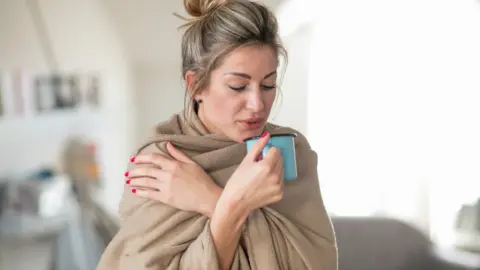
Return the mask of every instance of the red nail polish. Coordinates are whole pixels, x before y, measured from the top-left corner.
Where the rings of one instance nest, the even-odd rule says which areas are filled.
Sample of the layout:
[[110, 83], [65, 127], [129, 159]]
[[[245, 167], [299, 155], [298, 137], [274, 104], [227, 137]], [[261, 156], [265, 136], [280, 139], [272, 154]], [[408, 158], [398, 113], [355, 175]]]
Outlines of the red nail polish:
[[132, 193], [136, 194], [134, 193], [136, 193], [136, 189], [132, 189]]
[[127, 177], [128, 177], [129, 173], [128, 171], [126, 172], [125, 172], [124, 176]]
[[131, 164], [132, 163], [135, 161], [135, 157], [132, 157], [130, 160]]
[[263, 132], [261, 136], [261, 138], [263, 138], [267, 136], [268, 134], [268, 132]]
[[131, 182], [131, 180], [127, 180], [126, 183], [127, 184], [129, 185]]

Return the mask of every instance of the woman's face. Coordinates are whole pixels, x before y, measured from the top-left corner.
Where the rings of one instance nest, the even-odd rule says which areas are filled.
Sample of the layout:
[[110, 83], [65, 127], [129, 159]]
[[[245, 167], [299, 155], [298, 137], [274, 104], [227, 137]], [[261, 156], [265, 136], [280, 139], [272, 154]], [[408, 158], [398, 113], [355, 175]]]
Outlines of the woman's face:
[[199, 117], [208, 130], [212, 133], [224, 135], [235, 141], [240, 142], [247, 138], [260, 135], [266, 123], [276, 96], [277, 62], [277, 56], [272, 48], [265, 46], [251, 46], [236, 49], [226, 57], [221, 65], [211, 73], [209, 86], [194, 98], [202, 100], [198, 113]]

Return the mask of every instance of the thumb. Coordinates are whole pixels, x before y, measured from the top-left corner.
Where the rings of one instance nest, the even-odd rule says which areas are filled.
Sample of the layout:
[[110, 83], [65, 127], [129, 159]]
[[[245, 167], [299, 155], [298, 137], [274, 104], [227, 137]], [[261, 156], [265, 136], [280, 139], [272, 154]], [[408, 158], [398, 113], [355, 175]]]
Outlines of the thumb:
[[258, 157], [262, 155], [262, 151], [263, 149], [266, 145], [270, 138], [270, 134], [268, 132], [264, 132], [261, 136], [252, 146], [248, 154], [247, 155], [251, 161], [256, 161]]
[[189, 164], [193, 164], [196, 163], [189, 158], [189, 157], [179, 150], [175, 148], [171, 142], [169, 141], [166, 146], [168, 153], [175, 159], [181, 162]]

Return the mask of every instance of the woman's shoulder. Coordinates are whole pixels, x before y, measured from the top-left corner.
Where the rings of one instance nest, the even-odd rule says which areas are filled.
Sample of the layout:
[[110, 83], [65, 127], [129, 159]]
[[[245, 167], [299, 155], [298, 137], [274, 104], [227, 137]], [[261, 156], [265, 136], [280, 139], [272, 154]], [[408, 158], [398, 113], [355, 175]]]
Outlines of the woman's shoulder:
[[150, 132], [150, 136], [167, 135], [172, 135], [181, 134], [182, 132], [182, 126], [181, 115], [178, 113], [172, 115], [167, 119], [155, 124]]

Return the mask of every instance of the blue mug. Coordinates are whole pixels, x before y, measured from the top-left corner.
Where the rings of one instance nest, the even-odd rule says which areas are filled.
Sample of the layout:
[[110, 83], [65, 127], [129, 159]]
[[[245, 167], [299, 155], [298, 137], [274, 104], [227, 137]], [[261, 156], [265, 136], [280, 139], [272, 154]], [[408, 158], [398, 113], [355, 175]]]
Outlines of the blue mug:
[[[275, 147], [279, 149], [281, 153], [283, 160], [284, 175], [284, 179], [288, 181], [296, 180], [297, 176], [297, 167], [295, 149], [295, 140], [296, 134], [271, 134], [268, 142], [261, 152], [264, 157], [268, 151], [271, 147]], [[252, 146], [261, 136], [256, 136], [245, 140], [248, 153]]]

